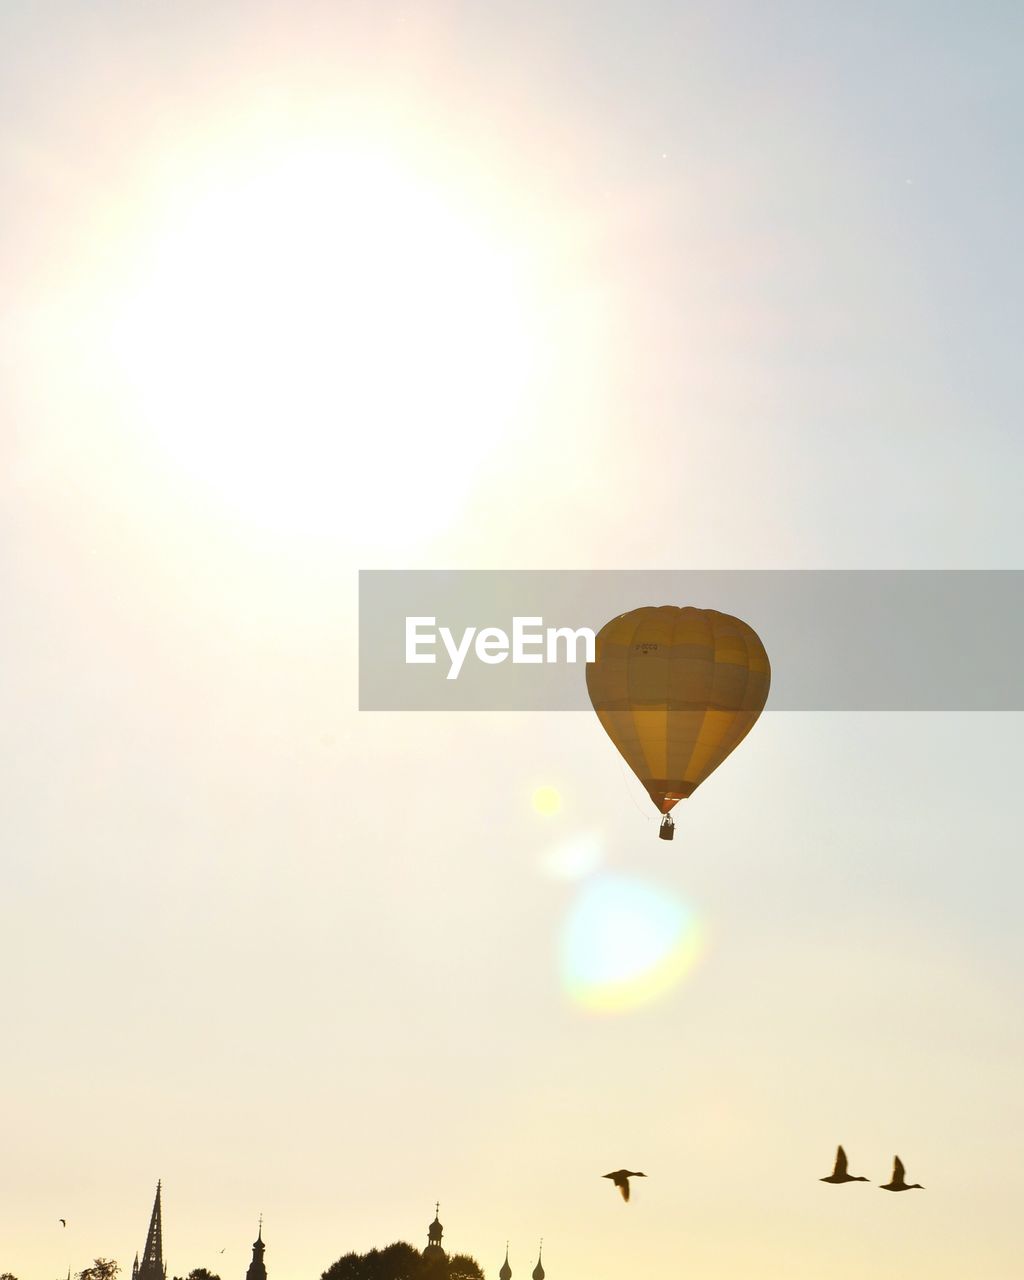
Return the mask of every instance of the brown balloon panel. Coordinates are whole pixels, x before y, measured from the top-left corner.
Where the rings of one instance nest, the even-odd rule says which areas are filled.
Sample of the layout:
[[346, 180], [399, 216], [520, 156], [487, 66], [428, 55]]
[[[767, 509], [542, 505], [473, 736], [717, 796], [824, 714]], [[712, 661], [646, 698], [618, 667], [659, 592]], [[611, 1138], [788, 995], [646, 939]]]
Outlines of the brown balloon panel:
[[740, 619], [714, 610], [662, 605], [637, 609], [609, 621], [596, 636], [595, 661], [587, 665], [587, 687], [593, 706], [608, 735], [662, 813], [668, 813], [679, 800], [686, 798], [718, 767], [751, 730], [766, 702], [770, 684], [770, 662], [756, 631]]

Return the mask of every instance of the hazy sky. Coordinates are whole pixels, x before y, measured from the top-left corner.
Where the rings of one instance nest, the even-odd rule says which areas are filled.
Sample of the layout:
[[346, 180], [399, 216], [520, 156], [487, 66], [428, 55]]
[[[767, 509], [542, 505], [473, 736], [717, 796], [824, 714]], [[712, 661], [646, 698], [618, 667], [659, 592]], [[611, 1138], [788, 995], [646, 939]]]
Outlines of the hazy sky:
[[[473, 1253], [494, 1276], [509, 1238], [515, 1280], [530, 1274], [542, 1234], [549, 1280], [1011, 1278], [1019, 1265], [1021, 1000], [1020, 715], [771, 715], [682, 810], [675, 844], [664, 846], [597, 722], [588, 715], [360, 715], [356, 709], [355, 579], [358, 567], [761, 568], [1020, 568], [1020, 321], [1024, 18], [1006, 4], [206, 4], [7, 4], [0, 12], [0, 361], [0, 805], [4, 1157], [0, 1165], [0, 1269], [43, 1280], [141, 1248], [157, 1177], [165, 1186], [165, 1249], [172, 1275], [203, 1265], [242, 1280], [261, 1210], [271, 1280], [312, 1280], [341, 1253], [405, 1237], [421, 1247], [438, 1197], [449, 1247]], [[657, 1002], [596, 1014], [565, 984], [565, 946], [596, 897], [632, 886], [691, 913], [703, 941], [699, 962]], [[897, 1150], [926, 1193], [900, 1197], [819, 1184], [842, 1140], [854, 1171], [883, 1182]], [[626, 1208], [599, 1175], [622, 1164], [650, 1174]], [[556, 787], [563, 807], [545, 816], [530, 804], [536, 787]]]

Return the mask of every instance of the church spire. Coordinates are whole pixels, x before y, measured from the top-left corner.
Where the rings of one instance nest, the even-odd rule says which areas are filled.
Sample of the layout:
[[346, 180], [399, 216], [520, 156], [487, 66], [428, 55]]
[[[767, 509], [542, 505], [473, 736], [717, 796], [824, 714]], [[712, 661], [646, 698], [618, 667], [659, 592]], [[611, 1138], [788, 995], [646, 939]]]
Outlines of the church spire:
[[443, 1227], [439, 1219], [439, 1201], [435, 1205], [435, 1218], [428, 1228], [428, 1244], [423, 1254], [434, 1256], [439, 1255], [444, 1256], [442, 1245]]
[[542, 1264], [542, 1257], [543, 1239], [541, 1239], [539, 1247], [538, 1258], [537, 1264], [532, 1274], [532, 1280], [545, 1280], [545, 1273]]
[[148, 1234], [141, 1262], [138, 1265], [138, 1270], [134, 1274], [137, 1280], [166, 1280], [166, 1271], [162, 1251], [162, 1227], [161, 1182], [158, 1182]]
[[265, 1244], [262, 1240], [262, 1215], [260, 1215], [258, 1235], [257, 1240], [252, 1244], [253, 1256], [246, 1274], [246, 1280], [267, 1280], [267, 1274], [264, 1259]]
[[505, 1258], [504, 1262], [499, 1272], [499, 1280], [511, 1280], [512, 1272], [509, 1262], [508, 1251], [509, 1245], [507, 1241]]

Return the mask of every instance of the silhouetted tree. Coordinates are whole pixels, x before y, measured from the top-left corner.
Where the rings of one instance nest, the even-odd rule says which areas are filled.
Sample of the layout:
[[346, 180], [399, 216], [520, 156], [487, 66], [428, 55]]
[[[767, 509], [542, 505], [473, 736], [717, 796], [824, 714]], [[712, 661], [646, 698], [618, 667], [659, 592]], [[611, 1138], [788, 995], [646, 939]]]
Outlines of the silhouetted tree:
[[338, 1260], [324, 1275], [324, 1280], [419, 1280], [422, 1268], [422, 1259], [414, 1247], [403, 1242], [397, 1242], [381, 1250], [373, 1249], [363, 1255], [351, 1253]]
[[416, 1280], [422, 1265], [422, 1258], [417, 1249], [406, 1242], [398, 1241], [386, 1247], [378, 1256], [379, 1280]]
[[[220, 1277], [211, 1272], [205, 1268], [195, 1268], [188, 1275], [187, 1280], [220, 1280]], [[180, 1280], [180, 1277], [174, 1277], [173, 1280]]]
[[366, 1273], [363, 1256], [350, 1252], [340, 1258], [322, 1273], [321, 1280], [362, 1280]]
[[0, 1274], [0, 1280], [18, 1280], [11, 1272], [5, 1272]]
[[484, 1274], [479, 1264], [471, 1255], [457, 1254], [451, 1257], [448, 1272], [449, 1280], [484, 1280]]
[[365, 1254], [347, 1253], [322, 1273], [321, 1280], [483, 1280], [483, 1273], [476, 1261], [467, 1255], [456, 1255], [451, 1260], [431, 1254], [424, 1255], [408, 1243], [396, 1242], [381, 1250], [373, 1249]]
[[116, 1261], [96, 1258], [92, 1266], [81, 1271], [78, 1275], [78, 1280], [115, 1280], [120, 1270], [120, 1266]]

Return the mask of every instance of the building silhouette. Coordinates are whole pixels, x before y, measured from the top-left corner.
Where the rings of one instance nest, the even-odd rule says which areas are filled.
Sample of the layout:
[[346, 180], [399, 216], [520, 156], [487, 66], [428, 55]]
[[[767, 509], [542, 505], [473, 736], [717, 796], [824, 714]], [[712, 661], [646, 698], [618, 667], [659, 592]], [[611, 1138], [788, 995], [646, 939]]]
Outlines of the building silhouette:
[[442, 1247], [443, 1227], [439, 1220], [439, 1202], [435, 1203], [435, 1218], [428, 1228], [428, 1243], [423, 1252], [423, 1256], [447, 1261], [447, 1256]]
[[267, 1280], [267, 1273], [264, 1261], [265, 1244], [262, 1240], [262, 1215], [259, 1222], [259, 1228], [257, 1240], [252, 1245], [253, 1255], [246, 1274], [246, 1280]]
[[[162, 1183], [158, 1181], [146, 1242], [141, 1257], [136, 1253], [132, 1269], [132, 1280], [167, 1280], [167, 1268], [163, 1255], [162, 1218]], [[449, 1258], [442, 1245], [444, 1230], [439, 1217], [439, 1202], [435, 1202], [435, 1219], [428, 1225], [428, 1241], [422, 1256], [445, 1264], [446, 1271]], [[252, 1258], [247, 1270], [245, 1280], [268, 1280], [264, 1256], [266, 1247], [262, 1237], [262, 1214], [259, 1219], [257, 1239], [252, 1243]], [[498, 1274], [500, 1280], [512, 1280], [512, 1271], [509, 1260], [509, 1247], [507, 1242], [504, 1261]], [[542, 1260], [542, 1240], [537, 1262], [532, 1274], [532, 1280], [546, 1280]]]
[[[507, 1242], [504, 1261], [498, 1274], [500, 1280], [512, 1280], [512, 1270], [510, 1265], [508, 1253], [509, 1247]], [[545, 1280], [545, 1272], [542, 1263], [542, 1251], [543, 1241], [539, 1248], [537, 1263], [532, 1273], [532, 1280]]]
[[158, 1181], [148, 1234], [141, 1262], [136, 1252], [132, 1273], [132, 1280], [166, 1280], [166, 1265], [163, 1258], [162, 1247], [162, 1228], [161, 1183]]

